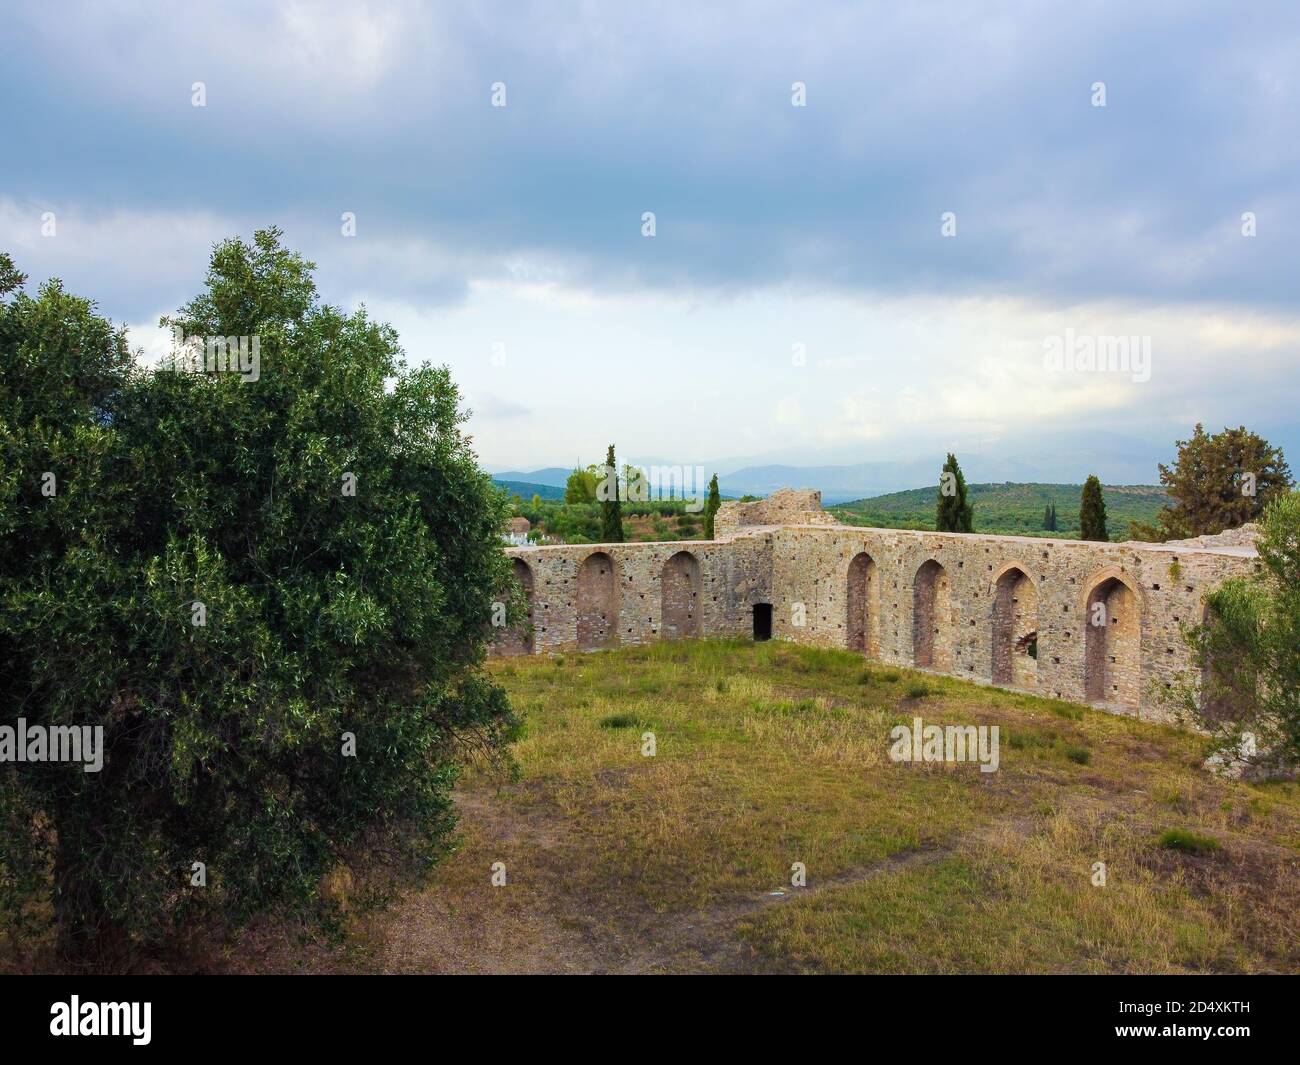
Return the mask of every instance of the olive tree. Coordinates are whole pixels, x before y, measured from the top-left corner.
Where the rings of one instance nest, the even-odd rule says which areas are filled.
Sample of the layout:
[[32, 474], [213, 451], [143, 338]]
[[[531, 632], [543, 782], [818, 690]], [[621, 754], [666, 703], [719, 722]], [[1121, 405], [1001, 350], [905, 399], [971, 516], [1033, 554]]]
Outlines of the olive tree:
[[[122, 333], [54, 282], [31, 298], [8, 258], [0, 260], [0, 685], [7, 721], [102, 727], [104, 758], [98, 773], [77, 764], [0, 763], [0, 900], [13, 922], [40, 916], [45, 896], [64, 951], [80, 959], [118, 958], [200, 914], [238, 921], [283, 900], [313, 900], [329, 868], [358, 856], [386, 869], [419, 869], [438, 859], [453, 823], [449, 793], [468, 748], [501, 749], [515, 723], [505, 696], [481, 669], [495, 604], [508, 597], [509, 569], [498, 533], [509, 514], [471, 450], [457, 391], [446, 368], [409, 367], [393, 328], [321, 302], [307, 263], [271, 229], [215, 247], [203, 291], [164, 322], [200, 351], [199, 367], [174, 360], [146, 370], [133, 361]], [[257, 371], [203, 359], [215, 339], [258, 359]]]

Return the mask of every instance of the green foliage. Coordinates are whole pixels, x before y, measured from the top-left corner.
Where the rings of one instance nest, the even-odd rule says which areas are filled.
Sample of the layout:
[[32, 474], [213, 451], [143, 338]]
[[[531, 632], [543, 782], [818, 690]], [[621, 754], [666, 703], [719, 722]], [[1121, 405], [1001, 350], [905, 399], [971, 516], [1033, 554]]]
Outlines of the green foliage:
[[1080, 539], [1090, 541], [1105, 541], [1109, 539], [1106, 516], [1106, 507], [1099, 479], [1094, 475], [1090, 475], [1085, 482], [1081, 493], [1080, 512]]
[[601, 494], [601, 543], [620, 543], [624, 541], [624, 534], [621, 517], [621, 507], [614, 444], [608, 446], [605, 468], [605, 487]]
[[715, 538], [715, 521], [716, 515], [721, 505], [721, 501], [718, 483], [718, 477], [715, 472], [711, 478], [709, 485], [709, 492], [704, 514], [704, 539], [711, 540]]
[[1271, 502], [1288, 492], [1291, 485], [1291, 473], [1281, 450], [1242, 426], [1209, 436], [1198, 422], [1191, 439], [1177, 442], [1178, 456], [1173, 466], [1159, 465], [1161, 481], [1173, 502], [1159, 513], [1156, 526], [1145, 526], [1139, 531], [1143, 540], [1162, 541], [1214, 534], [1258, 519]]
[[[981, 532], [1013, 535], [1077, 538], [1081, 485], [1024, 483], [967, 484], [968, 499], [981, 513]], [[869, 527], [929, 530], [935, 529], [935, 491], [933, 487], [903, 491], [828, 507], [842, 522]], [[1163, 489], [1152, 486], [1105, 486], [1110, 536], [1116, 541], [1131, 538], [1128, 531], [1132, 523], [1153, 521], [1160, 508], [1169, 501]], [[1048, 534], [1043, 528], [1043, 512], [1050, 504], [1058, 527]]]
[[1043, 522], [1043, 530], [1047, 532], [1055, 532], [1058, 528], [1055, 504], [1049, 503], [1045, 508]]
[[971, 532], [973, 527], [973, 505], [967, 501], [967, 485], [954, 454], [948, 453], [940, 480], [936, 510], [936, 531]]
[[584, 504], [596, 502], [598, 477], [595, 465], [584, 468], [576, 467], [568, 478], [564, 492], [564, 502], [570, 504]]
[[[603, 542], [600, 504], [569, 504], [558, 501], [542, 499], [533, 504], [526, 504], [515, 511], [528, 519], [535, 532], [565, 543], [590, 543]], [[661, 533], [655, 538], [667, 540], [686, 538], [698, 531], [697, 518], [686, 511], [687, 500], [665, 500], [630, 503], [621, 507], [623, 516], [630, 518], [653, 516], [657, 519], [689, 517], [683, 528], [658, 519], [654, 527]]]
[[1180, 686], [1173, 695], [1185, 713], [1217, 737], [1223, 747], [1248, 762], [1267, 767], [1292, 767], [1300, 765], [1300, 493], [1292, 492], [1275, 499], [1263, 515], [1258, 549], [1263, 570], [1255, 576], [1231, 578], [1206, 596], [1206, 621], [1185, 631], [1198, 670], [1200, 683], [1190, 682]]
[[[318, 302], [310, 263], [282, 247], [274, 228], [214, 248], [204, 291], [169, 319], [189, 336], [259, 336], [261, 379], [134, 368], [121, 333], [52, 281], [34, 300], [21, 293], [0, 304], [0, 695], [31, 723], [103, 726], [107, 753], [102, 773], [84, 773], [81, 764], [0, 764], [0, 903], [16, 918], [40, 891], [51, 898], [61, 946], [73, 956], [104, 964], [202, 914], [236, 922], [283, 900], [311, 901], [326, 870], [363, 852], [395, 871], [425, 868], [444, 849], [453, 820], [449, 794], [465, 742], [496, 750], [515, 723], [505, 696], [480, 670], [491, 607], [510, 578], [498, 535], [508, 510], [468, 447], [457, 390], [445, 368], [407, 368], [393, 328]], [[207, 865], [207, 888], [190, 887], [191, 862]], [[55, 497], [38, 492], [42, 470], [58, 474]], [[355, 734], [357, 757], [342, 757], [343, 733]], [[195, 601], [206, 607], [206, 624], [193, 625]], [[6, 257], [0, 275], [15, 292]]]
[[1181, 851], [1185, 853], [1200, 854], [1210, 853], [1220, 850], [1220, 845], [1217, 840], [1187, 829], [1174, 828], [1164, 831], [1158, 839], [1159, 846], [1166, 849]]

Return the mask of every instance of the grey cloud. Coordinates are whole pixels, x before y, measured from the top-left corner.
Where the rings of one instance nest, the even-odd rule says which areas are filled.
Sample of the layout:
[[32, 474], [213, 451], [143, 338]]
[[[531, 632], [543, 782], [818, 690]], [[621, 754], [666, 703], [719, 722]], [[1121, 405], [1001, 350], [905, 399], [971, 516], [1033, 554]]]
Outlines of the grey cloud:
[[[199, 210], [244, 224], [284, 223], [344, 291], [378, 291], [436, 302], [462, 299], [467, 278], [505, 274], [522, 252], [582, 285], [730, 290], [777, 282], [866, 291], [1002, 292], [1064, 300], [1118, 296], [1273, 305], [1294, 300], [1293, 251], [1300, 236], [1299, 12], [1285, 3], [1238, 6], [1027, 5], [855, 6], [825, 4], [708, 9], [681, 3], [646, 12], [621, 5], [369, 6], [191, 9], [137, 7], [131, 16], [30, 5], [0, 29], [7, 56], [0, 91], [24, 102], [11, 123], [2, 195], [99, 209], [178, 214]], [[128, 241], [100, 280], [110, 287], [122, 259], [133, 284], [154, 259]], [[356, 211], [361, 222], [354, 249], [334, 242], [341, 211]], [[808, 108], [790, 107], [790, 82], [808, 83]], [[639, 236], [641, 211], [657, 211], [658, 237]], [[507, 83], [508, 108], [489, 107], [489, 84]], [[208, 107], [189, 107], [190, 83], [207, 82]], [[1241, 238], [1239, 216], [1258, 211], [1259, 236]], [[958, 237], [939, 237], [941, 212], [957, 212]], [[1089, 106], [1089, 85], [1107, 82], [1107, 108]]]

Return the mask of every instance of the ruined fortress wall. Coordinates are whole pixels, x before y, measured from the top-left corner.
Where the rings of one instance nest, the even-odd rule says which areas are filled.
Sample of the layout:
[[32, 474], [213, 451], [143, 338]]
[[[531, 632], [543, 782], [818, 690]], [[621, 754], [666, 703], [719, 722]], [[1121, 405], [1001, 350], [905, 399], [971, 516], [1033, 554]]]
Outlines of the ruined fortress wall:
[[[634, 644], [694, 634], [713, 636], [749, 636], [753, 605], [771, 601], [771, 540], [760, 536], [729, 541], [575, 545], [510, 549], [507, 553], [528, 567], [532, 577], [533, 651], [542, 653]], [[598, 572], [606, 562], [612, 563], [608, 575]]]
[[[933, 669], [968, 679], [993, 682], [995, 666], [1000, 665], [997, 683], [1067, 700], [1105, 703], [1109, 709], [1149, 718], [1169, 716], [1158, 696], [1192, 664], [1179, 626], [1202, 622], [1204, 593], [1230, 576], [1251, 572], [1257, 560], [1247, 549], [1191, 548], [1131, 543], [1115, 544], [1034, 538], [840, 528], [786, 528], [773, 533], [773, 637], [825, 647], [853, 645], [850, 571], [872, 570], [877, 586], [856, 598], [878, 602], [878, 613], [866, 623], [882, 661], [905, 666], [919, 665], [913, 650], [929, 643]], [[1036, 636], [1037, 659], [1030, 659], [1024, 637]], [[1100, 599], [1107, 609], [1098, 615], [1092, 605]], [[1089, 624], [1096, 615], [1106, 618], [1100, 627]], [[865, 553], [872, 566], [855, 560]]]
[[733, 525], [731, 539], [642, 544], [580, 545], [509, 549], [522, 583], [532, 585], [532, 640], [506, 633], [496, 647], [498, 653], [540, 653], [636, 644], [667, 638], [750, 635], [755, 605], [772, 605], [772, 637], [810, 645], [850, 648], [880, 662], [913, 666], [1151, 718], [1168, 718], [1160, 693], [1193, 666], [1179, 628], [1203, 621], [1202, 595], [1229, 576], [1250, 573], [1258, 564], [1249, 541], [1209, 538], [1193, 544], [1098, 543], [1036, 538], [865, 529], [833, 524], [771, 526], [775, 512], [758, 508], [750, 522]]

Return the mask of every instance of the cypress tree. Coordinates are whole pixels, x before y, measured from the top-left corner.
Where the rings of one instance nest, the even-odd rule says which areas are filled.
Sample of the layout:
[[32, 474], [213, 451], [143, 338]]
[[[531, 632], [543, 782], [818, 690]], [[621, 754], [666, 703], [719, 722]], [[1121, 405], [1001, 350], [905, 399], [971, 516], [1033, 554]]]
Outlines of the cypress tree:
[[948, 453], [941, 476], [937, 501], [936, 530], [943, 532], [971, 532], [973, 527], [973, 505], [967, 502], [967, 486], [955, 456]]
[[709, 494], [704, 513], [704, 539], [711, 540], [715, 538], [715, 516], [721, 505], [717, 473], [712, 476], [709, 486]]
[[620, 543], [624, 541], [624, 534], [621, 519], [621, 508], [618, 489], [618, 478], [614, 445], [610, 444], [607, 451], [606, 466], [601, 492], [601, 533], [602, 543]]
[[1096, 475], [1090, 475], [1082, 488], [1080, 517], [1081, 531], [1080, 536], [1081, 540], [1098, 541], [1108, 541], [1105, 505], [1100, 482]]

